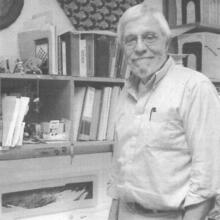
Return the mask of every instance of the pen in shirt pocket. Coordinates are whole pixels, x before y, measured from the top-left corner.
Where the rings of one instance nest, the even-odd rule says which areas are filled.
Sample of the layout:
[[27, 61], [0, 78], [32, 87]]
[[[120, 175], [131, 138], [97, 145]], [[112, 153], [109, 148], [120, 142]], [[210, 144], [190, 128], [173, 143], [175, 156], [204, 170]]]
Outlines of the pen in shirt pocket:
[[156, 107], [152, 107], [150, 111], [149, 121], [151, 121], [152, 114], [155, 112], [156, 112]]

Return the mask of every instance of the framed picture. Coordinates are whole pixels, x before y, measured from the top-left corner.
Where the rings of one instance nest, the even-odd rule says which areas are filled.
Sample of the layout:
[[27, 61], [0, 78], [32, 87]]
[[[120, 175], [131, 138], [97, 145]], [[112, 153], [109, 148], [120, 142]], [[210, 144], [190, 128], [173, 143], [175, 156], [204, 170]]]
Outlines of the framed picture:
[[41, 215], [61, 212], [75, 209], [79, 208], [83, 208], [94, 207], [97, 202], [97, 175], [91, 175], [89, 176], [79, 176], [57, 179], [53, 179], [42, 181], [26, 183], [18, 184], [13, 187], [14, 191], [8, 191], [6, 188], [1, 194], [1, 216], [3, 216], [5, 220], [10, 220], [23, 219]]

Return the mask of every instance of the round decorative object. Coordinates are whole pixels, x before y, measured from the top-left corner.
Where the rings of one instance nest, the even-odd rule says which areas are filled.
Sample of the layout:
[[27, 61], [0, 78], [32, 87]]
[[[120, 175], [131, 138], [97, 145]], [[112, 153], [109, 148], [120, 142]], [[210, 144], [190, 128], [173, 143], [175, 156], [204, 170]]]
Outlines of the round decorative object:
[[24, 4], [24, 0], [0, 0], [0, 30], [1, 30], [11, 25], [17, 18], [20, 14]]

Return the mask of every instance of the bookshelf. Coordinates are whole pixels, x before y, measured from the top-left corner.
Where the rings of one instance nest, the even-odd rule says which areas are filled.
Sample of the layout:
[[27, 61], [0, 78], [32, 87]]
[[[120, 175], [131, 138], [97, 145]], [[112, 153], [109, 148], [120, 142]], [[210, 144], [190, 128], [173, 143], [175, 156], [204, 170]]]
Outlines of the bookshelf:
[[0, 152], [0, 161], [28, 159], [38, 158], [49, 157], [64, 156], [68, 156], [72, 157], [76, 155], [87, 154], [104, 153], [113, 151], [113, 147], [114, 141], [88, 141], [86, 142], [76, 142], [73, 144], [69, 143], [71, 142], [53, 143], [29, 144], [27, 146], [27, 144], [21, 147], [17, 147], [16, 149], [10, 151]]
[[[31, 105], [26, 119], [34, 123], [36, 122], [40, 123], [44, 121], [59, 120], [62, 118], [71, 121], [68, 138], [55, 140], [57, 139], [46, 140], [43, 138], [33, 141], [24, 140], [22, 146], [8, 147], [3, 146], [0, 152], [0, 161], [9, 160], [15, 160], [46, 157], [67, 156], [72, 157], [79, 154], [88, 154], [112, 152], [114, 141], [113, 139], [109, 140], [105, 138], [79, 141], [76, 134], [76, 138], [73, 137], [74, 129], [74, 106], [78, 105], [75, 101], [75, 93], [77, 88], [85, 88], [85, 90], [89, 87], [95, 90], [104, 90], [106, 86], [111, 89], [114, 87], [121, 88], [124, 83], [124, 79], [114, 73], [113, 77], [109, 75], [97, 76], [80, 76], [80, 74], [75, 74], [81, 64], [79, 59], [77, 62], [79, 62], [77, 67], [67, 62], [74, 62], [67, 60], [67, 57], [63, 61], [62, 53], [57, 52], [59, 66], [59, 59], [62, 60], [60, 65], [66, 65], [65, 69], [67, 70], [67, 66], [71, 66], [71, 72], [67, 74], [46, 74], [42, 75], [22, 73], [0, 73], [1, 89], [1, 94], [9, 94], [13, 93], [26, 96], [31, 95], [33, 97], [39, 98], [38, 114], [33, 113], [33, 110], [30, 114]], [[116, 46], [116, 42], [112, 40], [116, 38], [116, 33], [108, 31], [81, 31], [83, 32], [66, 33], [73, 37], [86, 36], [91, 36], [95, 38], [100, 36], [104, 36], [104, 42], [107, 46], [107, 49], [112, 50], [111, 46], [115, 50], [120, 50]], [[114, 55], [109, 51], [108, 56], [103, 56], [108, 63], [103, 63], [109, 67], [103, 70], [110, 71], [115, 71], [110, 69], [111, 68], [120, 65], [121, 69], [122, 64], [109, 62], [117, 62], [112, 59], [120, 58], [120, 61], [123, 62], [122, 58], [118, 55], [117, 51], [113, 51]], [[73, 41], [65, 45], [65, 56], [70, 56], [67, 54], [73, 52], [68, 50], [72, 47], [79, 47], [80, 42]], [[87, 62], [96, 62], [95, 57], [89, 58], [87, 54]], [[106, 41], [106, 39], [112, 41], [115, 45], [109, 45]], [[59, 41], [58, 43], [58, 48], [63, 46]], [[78, 116], [81, 120], [81, 110]], [[85, 101], [85, 94], [84, 94], [82, 102]], [[96, 43], [92, 41], [94, 49]], [[77, 55], [77, 51], [73, 51], [75, 56]], [[98, 53], [98, 51], [93, 51], [93, 53]], [[102, 99], [99, 103], [103, 103]], [[80, 54], [80, 48], [78, 52]]]
[[[124, 66], [119, 62], [124, 62], [123, 58], [118, 55], [119, 49], [107, 43], [106, 39], [111, 39], [111, 43], [116, 37], [115, 33], [104, 31], [91, 31], [87, 32], [78, 32], [72, 33], [78, 37], [82, 34], [94, 37], [100, 36], [105, 36], [104, 41], [106, 48], [112, 51], [103, 55], [104, 59], [105, 71], [109, 71], [107, 74], [96, 76], [87, 75], [81, 76], [79, 72], [80, 61], [78, 58], [71, 67], [72, 60], [68, 57], [72, 53], [79, 58], [80, 51], [77, 53], [70, 50], [77, 42], [69, 42], [68, 46], [64, 42], [62, 51], [58, 51], [62, 44], [57, 41], [57, 68], [59, 70], [54, 73], [38, 75], [23, 72], [19, 73], [9, 73], [6, 71], [0, 74], [0, 84], [2, 99], [6, 96], [15, 96], [16, 99], [22, 97], [29, 97], [30, 99], [28, 111], [23, 120], [30, 127], [26, 127], [25, 131], [29, 136], [24, 136], [22, 145], [10, 146], [1, 146], [0, 155], [0, 176], [2, 177], [0, 181], [0, 219], [12, 220], [29, 216], [45, 215], [54, 212], [72, 211], [75, 207], [70, 207], [65, 205], [54, 211], [47, 206], [38, 208], [39, 211], [26, 209], [22, 211], [10, 209], [2, 205], [4, 201], [3, 195], [9, 193], [14, 193], [29, 189], [37, 189], [47, 183], [58, 183], [62, 180], [72, 181], [75, 177], [85, 177], [94, 176], [98, 178], [97, 183], [94, 182], [94, 196], [97, 201], [85, 206], [85, 208], [102, 204], [109, 204], [109, 199], [106, 194], [107, 174], [110, 168], [114, 142], [114, 138], [107, 138], [108, 121], [104, 122], [105, 128], [105, 135], [98, 139], [98, 134], [99, 122], [97, 126], [96, 134], [93, 133], [93, 138], [79, 140], [79, 129], [81, 128], [82, 114], [84, 107], [88, 88], [95, 92], [99, 90], [99, 109], [100, 115], [110, 115], [110, 109], [113, 92], [108, 94], [108, 113], [102, 113], [104, 98], [103, 99], [105, 87], [110, 91], [114, 89], [116, 95], [124, 84], [124, 75], [117, 75], [113, 67], [118, 71]], [[77, 90], [84, 91], [84, 95], [80, 97], [82, 104], [77, 116], [75, 111], [78, 105], [77, 98]], [[92, 57], [86, 56], [87, 62], [95, 62], [96, 56]], [[87, 104], [92, 110], [92, 116], [93, 118], [95, 102]], [[1, 104], [1, 111], [4, 120], [5, 113]], [[92, 126], [95, 120], [91, 120], [91, 127]], [[124, 55], [120, 50], [120, 56]], [[110, 76], [110, 70], [114, 74]], [[85, 113], [85, 121], [88, 119]], [[75, 122], [78, 121], [77, 128]], [[94, 71], [96, 67], [94, 63]], [[86, 64], [84, 67], [88, 68]]]

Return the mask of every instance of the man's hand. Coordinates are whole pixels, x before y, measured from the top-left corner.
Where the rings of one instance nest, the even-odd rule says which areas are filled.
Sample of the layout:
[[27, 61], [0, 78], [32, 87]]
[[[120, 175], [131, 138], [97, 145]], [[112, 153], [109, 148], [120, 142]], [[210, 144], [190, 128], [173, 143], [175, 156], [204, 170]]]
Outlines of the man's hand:
[[119, 203], [119, 200], [115, 199], [113, 199], [112, 202], [111, 207], [109, 213], [108, 220], [118, 220]]

